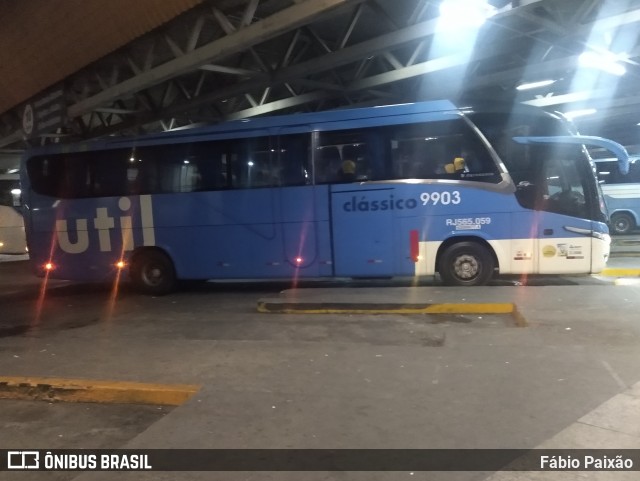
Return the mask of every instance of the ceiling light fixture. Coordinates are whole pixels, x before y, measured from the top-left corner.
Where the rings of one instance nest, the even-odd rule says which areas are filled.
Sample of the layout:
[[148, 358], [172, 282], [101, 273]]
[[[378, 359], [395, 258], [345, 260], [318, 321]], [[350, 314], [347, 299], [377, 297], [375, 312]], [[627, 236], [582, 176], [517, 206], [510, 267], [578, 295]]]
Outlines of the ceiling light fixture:
[[524, 83], [517, 86], [516, 89], [520, 91], [525, 90], [533, 89], [543, 87], [550, 85], [551, 85], [557, 81], [558, 80], [546, 79], [548, 80], [543, 80], [539, 81]]
[[593, 51], [589, 51], [582, 53], [579, 57], [579, 61], [580, 65], [601, 70], [618, 76], [623, 76], [626, 72], [626, 67], [619, 61], [623, 61], [628, 58], [628, 54], [614, 54], [610, 52], [604, 52], [600, 53]]
[[591, 115], [597, 112], [597, 110], [593, 108], [589, 108], [591, 109], [584, 109], [571, 111], [563, 113], [564, 116], [571, 120], [575, 118], [584, 116]]
[[439, 9], [440, 13], [440, 23], [442, 27], [454, 28], [465, 27], [480, 27], [485, 21], [496, 13], [496, 8], [488, 4], [486, 0], [443, 0], [440, 5]]

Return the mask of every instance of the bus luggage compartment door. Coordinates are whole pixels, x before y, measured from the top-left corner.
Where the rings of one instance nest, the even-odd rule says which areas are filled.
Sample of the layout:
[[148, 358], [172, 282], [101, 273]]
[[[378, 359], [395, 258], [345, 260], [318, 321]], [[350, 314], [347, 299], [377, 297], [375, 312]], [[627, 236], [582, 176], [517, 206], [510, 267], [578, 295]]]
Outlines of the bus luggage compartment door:
[[332, 239], [334, 252], [335, 276], [367, 277], [390, 276], [394, 274], [393, 263], [393, 238], [392, 227], [393, 213], [392, 206], [394, 189], [389, 187], [377, 189], [365, 186], [361, 187], [356, 184], [334, 186], [331, 197], [332, 221]]

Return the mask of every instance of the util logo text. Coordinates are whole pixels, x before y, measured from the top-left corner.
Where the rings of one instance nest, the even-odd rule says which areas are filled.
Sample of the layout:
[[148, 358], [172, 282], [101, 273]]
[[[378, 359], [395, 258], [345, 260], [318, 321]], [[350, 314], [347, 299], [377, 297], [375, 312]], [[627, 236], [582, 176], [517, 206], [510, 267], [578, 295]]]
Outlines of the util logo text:
[[[67, 220], [56, 220], [56, 226], [57, 242], [61, 250], [70, 254], [76, 254], [84, 252], [89, 248], [89, 238], [88, 225], [89, 221], [93, 221], [93, 227], [97, 230], [100, 251], [107, 252], [112, 251], [111, 231], [115, 229], [116, 218], [110, 216], [106, 207], [97, 207], [95, 218], [91, 219], [80, 218], [75, 220], [75, 227], [76, 241], [72, 242], [70, 238]], [[143, 245], [148, 246], [155, 246], [155, 237], [151, 196], [145, 195], [139, 197], [140, 209], [140, 216]], [[127, 252], [134, 249], [132, 215], [125, 215], [118, 218], [119, 227], [122, 241], [122, 249]], [[124, 213], [131, 213], [132, 201], [127, 197], [121, 197], [118, 201], [118, 207]]]

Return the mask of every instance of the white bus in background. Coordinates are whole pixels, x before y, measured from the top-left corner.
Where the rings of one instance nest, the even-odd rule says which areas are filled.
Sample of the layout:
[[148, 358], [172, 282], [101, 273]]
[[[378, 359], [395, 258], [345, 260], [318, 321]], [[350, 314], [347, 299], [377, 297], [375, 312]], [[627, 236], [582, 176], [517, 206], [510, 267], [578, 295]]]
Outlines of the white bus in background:
[[640, 156], [630, 156], [629, 172], [625, 175], [620, 173], [617, 164], [617, 159], [595, 159], [598, 175], [609, 213], [610, 221], [610, 229], [613, 234], [629, 234], [640, 226]]
[[19, 176], [16, 172], [15, 174], [0, 174], [0, 254], [25, 254], [27, 251], [24, 223], [20, 205], [21, 203], [21, 192], [20, 187]]

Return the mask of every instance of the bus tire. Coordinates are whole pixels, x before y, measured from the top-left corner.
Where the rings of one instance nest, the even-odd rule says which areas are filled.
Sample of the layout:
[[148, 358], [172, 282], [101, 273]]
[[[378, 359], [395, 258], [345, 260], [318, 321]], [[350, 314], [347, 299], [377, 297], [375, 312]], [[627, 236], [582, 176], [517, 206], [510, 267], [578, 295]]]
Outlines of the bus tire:
[[442, 253], [439, 263], [439, 272], [442, 279], [446, 285], [459, 286], [470, 286], [485, 285], [492, 277], [494, 273], [495, 263], [492, 255], [488, 248], [481, 244], [476, 242], [460, 242], [450, 246]]
[[610, 226], [611, 224], [612, 233], [620, 235], [629, 234], [635, 227], [635, 221], [632, 216], [628, 213], [624, 212], [614, 213], [611, 217]]
[[174, 265], [170, 258], [164, 253], [158, 250], [154, 249], [140, 252], [133, 258], [130, 271], [131, 278], [135, 288], [141, 292], [152, 295], [164, 295], [170, 293], [175, 289], [177, 282]]

